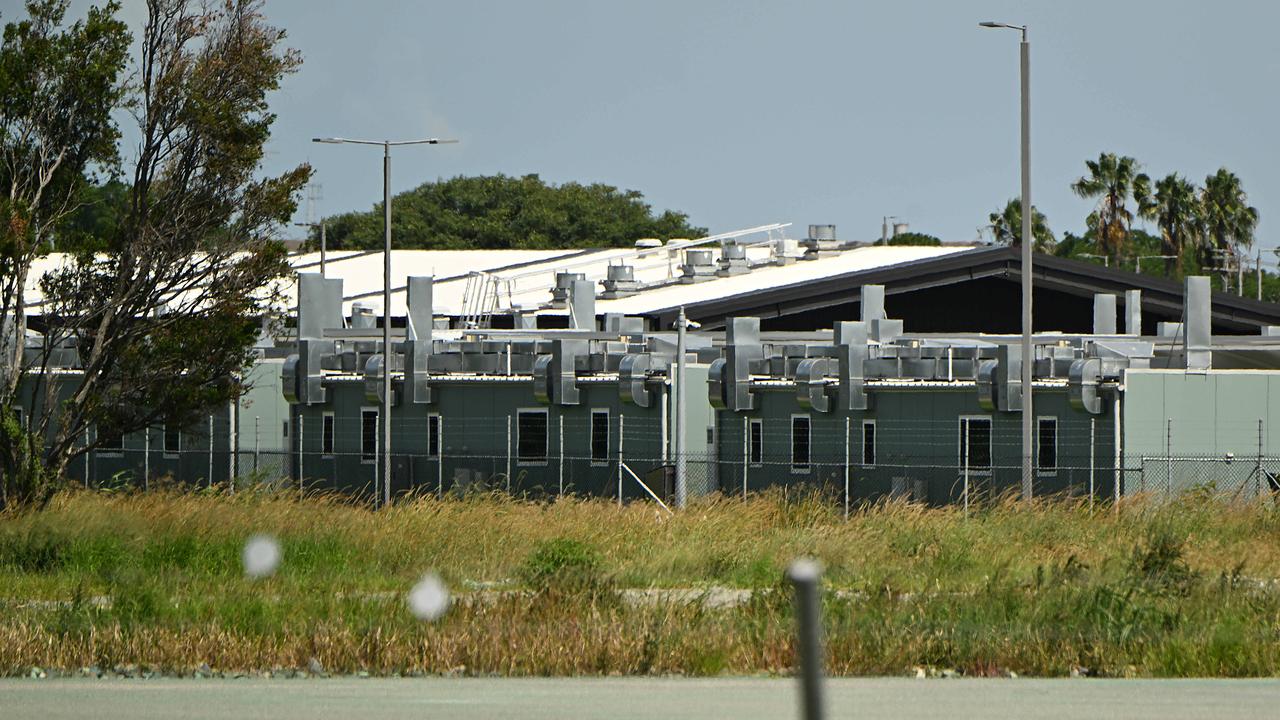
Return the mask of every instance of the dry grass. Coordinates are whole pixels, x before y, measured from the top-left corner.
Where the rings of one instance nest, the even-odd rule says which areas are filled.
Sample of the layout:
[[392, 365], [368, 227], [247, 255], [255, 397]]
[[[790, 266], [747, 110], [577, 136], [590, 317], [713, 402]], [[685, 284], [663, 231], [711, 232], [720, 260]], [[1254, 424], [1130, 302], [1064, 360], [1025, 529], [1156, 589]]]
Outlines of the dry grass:
[[[790, 607], [779, 577], [787, 560], [800, 555], [818, 556], [827, 567], [829, 656], [833, 673], [903, 673], [915, 666], [947, 667], [970, 673], [1065, 674], [1078, 665], [1110, 675], [1273, 675], [1280, 671], [1280, 514], [1266, 505], [1226, 506], [1196, 498], [1178, 503], [1131, 502], [1118, 513], [1073, 502], [999, 503], [971, 513], [894, 503], [862, 509], [845, 523], [836, 505], [816, 496], [773, 493], [749, 500], [707, 500], [671, 518], [642, 503], [620, 508], [606, 501], [581, 500], [535, 503], [497, 496], [414, 500], [377, 513], [335, 498], [244, 492], [237, 494], [65, 494], [40, 513], [0, 515], [0, 595], [8, 605], [0, 617], [0, 673], [21, 673], [32, 665], [69, 668], [130, 663], [184, 672], [204, 663], [223, 670], [305, 666], [313, 656], [333, 671], [498, 673], [519, 675], [786, 672], [790, 662]], [[566, 539], [588, 556], [589, 583], [466, 599], [435, 625], [416, 622], [404, 607], [401, 594], [426, 570], [437, 570], [453, 588], [521, 588], [520, 578], [559, 576], [528, 572], [533, 549]], [[618, 587], [751, 587], [755, 596], [745, 605], [711, 610], [696, 602], [625, 603], [618, 598]], [[281, 572], [266, 581], [247, 581], [239, 570], [239, 552], [246, 537], [263, 531], [281, 539], [285, 559]]]

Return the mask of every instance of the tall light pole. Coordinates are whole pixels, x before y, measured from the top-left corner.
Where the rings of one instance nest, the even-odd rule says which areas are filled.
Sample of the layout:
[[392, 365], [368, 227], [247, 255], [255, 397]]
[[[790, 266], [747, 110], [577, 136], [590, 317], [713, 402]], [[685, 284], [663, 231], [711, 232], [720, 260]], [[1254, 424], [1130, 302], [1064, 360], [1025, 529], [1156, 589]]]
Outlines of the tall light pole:
[[391, 227], [390, 150], [392, 146], [428, 144], [432, 145], [454, 143], [458, 141], [433, 138], [399, 141], [381, 141], [359, 140], [334, 137], [313, 138], [313, 142], [332, 144], [354, 144], [380, 146], [384, 149], [383, 173], [384, 185], [384, 273], [383, 304], [383, 349], [382, 358], [383, 394], [381, 414], [382, 418], [382, 441], [381, 456], [383, 468], [382, 477], [383, 490], [381, 503], [385, 506], [390, 504], [391, 468], [391, 412], [392, 400], [391, 377], [392, 361], [391, 328]]
[[1027, 27], [989, 21], [979, 23], [980, 27], [1012, 29], [1021, 32], [1020, 55], [1021, 105], [1021, 202], [1022, 212], [1021, 285], [1022, 307], [1022, 365], [1021, 369], [1022, 407], [1022, 494], [1025, 501], [1033, 497], [1034, 468], [1033, 443], [1034, 415], [1032, 385], [1034, 355], [1032, 343], [1032, 224], [1034, 210], [1031, 202], [1030, 171], [1029, 43], [1027, 37]]

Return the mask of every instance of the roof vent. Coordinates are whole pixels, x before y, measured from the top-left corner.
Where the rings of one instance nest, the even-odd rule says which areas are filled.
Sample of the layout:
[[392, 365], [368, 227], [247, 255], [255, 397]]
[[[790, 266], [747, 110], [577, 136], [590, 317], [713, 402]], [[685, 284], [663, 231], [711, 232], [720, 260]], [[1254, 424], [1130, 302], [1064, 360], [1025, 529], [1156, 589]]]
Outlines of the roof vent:
[[685, 263], [681, 266], [682, 274], [680, 281], [684, 283], [693, 283], [713, 279], [716, 275], [716, 266], [713, 259], [712, 251], [708, 249], [689, 249], [684, 252]]
[[586, 273], [575, 273], [564, 271], [560, 271], [555, 274], [555, 284], [551, 290], [552, 298], [551, 306], [554, 308], [567, 308], [570, 295], [570, 289], [575, 280], [586, 280]]
[[661, 240], [656, 238], [643, 238], [636, 240], [634, 247], [637, 249], [645, 249], [660, 248], [663, 244]]
[[809, 225], [809, 237], [803, 241], [806, 250], [801, 260], [813, 260], [837, 254], [841, 248], [841, 243], [836, 238], [836, 225]]
[[716, 274], [721, 277], [744, 274], [750, 271], [746, 250], [745, 246], [730, 242], [722, 245], [720, 257]]
[[621, 264], [619, 265], [610, 265], [607, 269], [607, 276], [603, 282], [604, 290], [601, 296], [602, 299], [611, 299], [629, 296], [638, 292], [639, 286], [634, 277], [634, 266]]
[[351, 310], [350, 327], [364, 329], [376, 327], [375, 308], [365, 303], [357, 302], [352, 305]]

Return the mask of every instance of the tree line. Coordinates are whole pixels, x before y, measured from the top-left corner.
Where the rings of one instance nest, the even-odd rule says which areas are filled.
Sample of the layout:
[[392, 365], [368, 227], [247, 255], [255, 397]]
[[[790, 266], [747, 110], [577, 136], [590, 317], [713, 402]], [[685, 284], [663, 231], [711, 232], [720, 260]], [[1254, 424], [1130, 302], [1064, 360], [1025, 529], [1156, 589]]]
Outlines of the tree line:
[[[1071, 190], [1079, 197], [1096, 201], [1095, 209], [1085, 219], [1085, 234], [1078, 236], [1068, 232], [1058, 242], [1043, 214], [1033, 207], [1033, 234], [1036, 250], [1066, 257], [1104, 259], [1112, 267], [1132, 266], [1138, 271], [1176, 277], [1192, 272], [1234, 267], [1245, 261], [1254, 242], [1259, 213], [1250, 203], [1239, 176], [1224, 167], [1209, 175], [1200, 186], [1175, 171], [1157, 179], [1140, 171], [1139, 163], [1132, 157], [1103, 152], [1096, 160], [1086, 160], [1087, 172], [1071, 184]], [[990, 213], [988, 220], [995, 242], [1002, 244], [1021, 243], [1021, 202], [1012, 198], [1001, 211]], [[1138, 219], [1155, 225], [1155, 235], [1133, 225]]]

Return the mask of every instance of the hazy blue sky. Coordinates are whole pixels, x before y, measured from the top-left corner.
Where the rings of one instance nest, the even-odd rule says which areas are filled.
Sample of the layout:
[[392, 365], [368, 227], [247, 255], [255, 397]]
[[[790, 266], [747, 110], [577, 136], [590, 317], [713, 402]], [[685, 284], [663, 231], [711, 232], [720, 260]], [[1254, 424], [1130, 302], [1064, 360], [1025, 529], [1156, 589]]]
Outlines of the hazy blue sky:
[[317, 134], [368, 138], [457, 137], [461, 145], [402, 149], [392, 157], [395, 190], [458, 174], [537, 173], [549, 181], [599, 181], [642, 191], [655, 207], [685, 210], [695, 222], [719, 231], [771, 222], [836, 223], [843, 238], [874, 240], [887, 213], [947, 240], [972, 240], [990, 212], [1018, 193], [1018, 34], [976, 27], [985, 18], [1030, 25], [1032, 45], [1033, 198], [1056, 232], [1080, 231], [1093, 203], [1074, 197], [1068, 186], [1102, 150], [1133, 155], [1152, 176], [1177, 171], [1198, 182], [1223, 164], [1240, 175], [1262, 217], [1258, 237], [1266, 248], [1280, 241], [1280, 148], [1277, 140], [1280, 4], [1262, 1], [1034, 2], [609, 2], [430, 2], [269, 0], [266, 11], [306, 60], [274, 100], [279, 115], [267, 162], [273, 171], [309, 160], [323, 189], [320, 214], [368, 208], [382, 196], [378, 149], [310, 144]]

